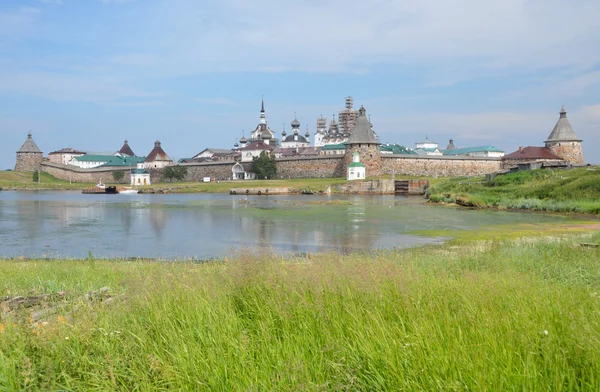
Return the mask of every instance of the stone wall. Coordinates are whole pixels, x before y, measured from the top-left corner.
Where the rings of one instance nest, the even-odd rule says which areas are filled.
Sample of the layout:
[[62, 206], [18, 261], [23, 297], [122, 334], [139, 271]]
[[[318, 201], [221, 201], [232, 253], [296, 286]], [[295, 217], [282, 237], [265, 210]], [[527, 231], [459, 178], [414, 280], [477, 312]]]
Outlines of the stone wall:
[[[450, 157], [403, 155], [383, 155], [378, 160], [381, 174], [411, 175], [426, 176], [465, 176], [480, 175], [502, 171], [502, 161], [498, 158]], [[283, 158], [277, 159], [278, 178], [322, 178], [345, 177], [346, 173], [345, 159], [352, 153], [343, 155]], [[107, 183], [114, 183], [112, 172], [117, 171], [123, 171], [125, 175], [122, 183], [130, 183], [130, 168], [104, 168], [82, 169], [77, 167], [44, 161], [41, 165], [41, 170], [61, 179], [76, 182], [87, 182], [96, 183], [100, 181]], [[210, 177], [216, 180], [231, 180], [234, 162], [182, 163], [188, 170], [185, 181], [201, 182], [204, 177]], [[375, 153], [363, 147], [359, 152], [362, 163], [372, 161], [372, 168], [367, 167], [367, 176], [376, 176], [377, 165]], [[161, 182], [162, 170], [151, 170], [151, 183]]]
[[43, 159], [43, 156], [41, 152], [18, 152], [17, 155], [16, 163], [14, 171], [31, 171], [40, 170], [40, 165]]
[[46, 161], [41, 164], [41, 171], [48, 173], [57, 178], [68, 181], [77, 182], [97, 183], [101, 182], [106, 183], [115, 183], [112, 173], [116, 171], [120, 171], [124, 172], [124, 178], [120, 183], [130, 184], [130, 168], [102, 168], [82, 169], [74, 166], [66, 165]]
[[360, 162], [366, 165], [366, 177], [379, 176], [381, 173], [382, 163], [380, 151], [380, 146], [377, 144], [346, 144], [346, 151], [344, 157], [344, 164], [346, 168], [353, 160], [353, 153], [358, 151]]
[[281, 158], [277, 160], [277, 178], [322, 178], [345, 177], [344, 155], [337, 155], [335, 156], [296, 157], [294, 158]]
[[[500, 158], [478, 158], [462, 156], [460, 157], [397, 155], [382, 155], [381, 161], [382, 163], [381, 174], [391, 174], [393, 173], [403, 175], [452, 177], [482, 175], [500, 171], [502, 168], [502, 163]], [[366, 176], [370, 176], [369, 171]]]
[[181, 164], [181, 166], [187, 167], [187, 175], [185, 179], [187, 181], [201, 182], [204, 177], [210, 177], [216, 180], [230, 180], [232, 177], [232, 169], [235, 163], [236, 162], [231, 161], [229, 162], [217, 162], [195, 163], [189, 163]]
[[369, 181], [352, 181], [345, 184], [340, 187], [342, 193], [357, 194], [395, 194], [395, 185], [393, 180], [371, 180]]
[[546, 142], [546, 148], [556, 155], [573, 164], [584, 164], [584, 161], [582, 149], [581, 142]]

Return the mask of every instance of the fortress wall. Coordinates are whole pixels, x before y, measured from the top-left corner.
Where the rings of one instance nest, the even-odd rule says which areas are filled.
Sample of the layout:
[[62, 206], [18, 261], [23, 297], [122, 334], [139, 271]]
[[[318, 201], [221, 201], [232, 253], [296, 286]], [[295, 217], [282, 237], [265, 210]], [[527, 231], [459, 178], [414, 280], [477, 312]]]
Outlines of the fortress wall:
[[216, 180], [230, 180], [232, 176], [232, 169], [235, 163], [236, 162], [224, 162], [192, 163], [179, 164], [182, 166], [187, 167], [187, 174], [185, 181], [201, 182], [204, 177], [210, 177]]
[[[392, 174], [393, 171], [397, 175], [431, 176], [450, 177], [482, 175], [490, 173], [497, 172], [502, 170], [502, 163], [500, 158], [478, 158], [461, 156], [461, 157], [426, 156], [402, 155], [382, 155], [382, 159], [381, 174]], [[367, 171], [367, 176], [371, 175]]]
[[277, 178], [322, 178], [345, 177], [344, 155], [337, 155], [333, 156], [328, 156], [306, 157], [284, 158], [277, 159]]
[[101, 181], [105, 183], [115, 183], [112, 173], [116, 171], [120, 171], [124, 172], [124, 178], [120, 183], [130, 184], [130, 168], [103, 168], [83, 169], [73, 166], [65, 165], [46, 161], [41, 163], [41, 171], [48, 173], [59, 179], [75, 182], [97, 183]]

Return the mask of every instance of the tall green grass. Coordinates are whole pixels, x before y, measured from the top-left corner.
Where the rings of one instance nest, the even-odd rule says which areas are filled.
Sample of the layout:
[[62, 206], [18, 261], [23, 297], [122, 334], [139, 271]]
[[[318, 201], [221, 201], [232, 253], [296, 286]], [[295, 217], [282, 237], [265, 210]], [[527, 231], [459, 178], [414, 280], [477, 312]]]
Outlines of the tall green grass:
[[555, 212], [566, 212], [600, 214], [600, 168], [579, 168], [566, 170], [545, 170], [524, 171], [498, 176], [489, 182], [482, 177], [449, 179], [439, 183], [429, 190], [430, 202], [440, 202], [455, 203], [475, 207], [493, 207], [503, 209], [520, 209]]
[[[68, 310], [34, 326], [25, 318], [2, 319], [4, 329], [0, 336], [0, 390], [146, 390], [150, 389], [213, 390], [596, 390], [600, 389], [600, 250], [577, 246], [580, 241], [600, 243], [600, 235], [594, 238], [481, 243], [462, 246], [439, 246], [403, 251], [344, 256], [329, 254], [290, 259], [249, 252], [221, 262], [203, 264], [112, 261], [5, 261], [0, 264], [0, 296], [9, 296], [66, 291], [67, 303], [81, 303], [83, 307], [71, 315]], [[84, 292], [108, 285], [112, 294], [125, 294], [126, 299], [113, 305], [93, 304], [78, 300]]]

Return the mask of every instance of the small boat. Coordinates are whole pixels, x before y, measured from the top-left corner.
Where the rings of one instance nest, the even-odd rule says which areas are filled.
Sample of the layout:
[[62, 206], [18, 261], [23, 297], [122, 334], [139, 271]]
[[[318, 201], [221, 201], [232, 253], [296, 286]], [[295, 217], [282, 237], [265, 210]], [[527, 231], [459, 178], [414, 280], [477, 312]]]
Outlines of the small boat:
[[138, 194], [138, 190], [134, 189], [126, 189], [119, 191], [119, 194]]

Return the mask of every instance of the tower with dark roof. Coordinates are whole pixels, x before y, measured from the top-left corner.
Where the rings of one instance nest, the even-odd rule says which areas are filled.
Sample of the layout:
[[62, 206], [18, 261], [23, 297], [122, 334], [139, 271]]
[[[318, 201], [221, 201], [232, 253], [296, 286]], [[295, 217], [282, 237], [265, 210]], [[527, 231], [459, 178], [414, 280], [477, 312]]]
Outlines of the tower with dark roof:
[[14, 171], [32, 171], [39, 170], [40, 168], [43, 157], [43, 153], [42, 152], [34, 141], [32, 137], [31, 131], [29, 131], [27, 139], [21, 147], [17, 152], [16, 162]]
[[381, 172], [381, 166], [380, 145], [373, 131], [370, 123], [367, 117], [365, 108], [361, 105], [358, 116], [356, 119], [355, 126], [350, 137], [346, 143], [344, 162], [346, 170], [353, 161], [353, 155], [356, 151], [361, 158], [362, 163], [364, 163], [370, 176], [379, 176]]
[[123, 145], [119, 151], [120, 155], [121, 154], [127, 155], [131, 157], [135, 157], [135, 155], [128, 143], [128, 141], [126, 138]]
[[565, 160], [573, 164], [583, 164], [584, 162], [582, 147], [582, 140], [577, 137], [566, 115], [566, 112], [563, 106], [559, 114], [559, 119], [545, 143], [546, 149]]

